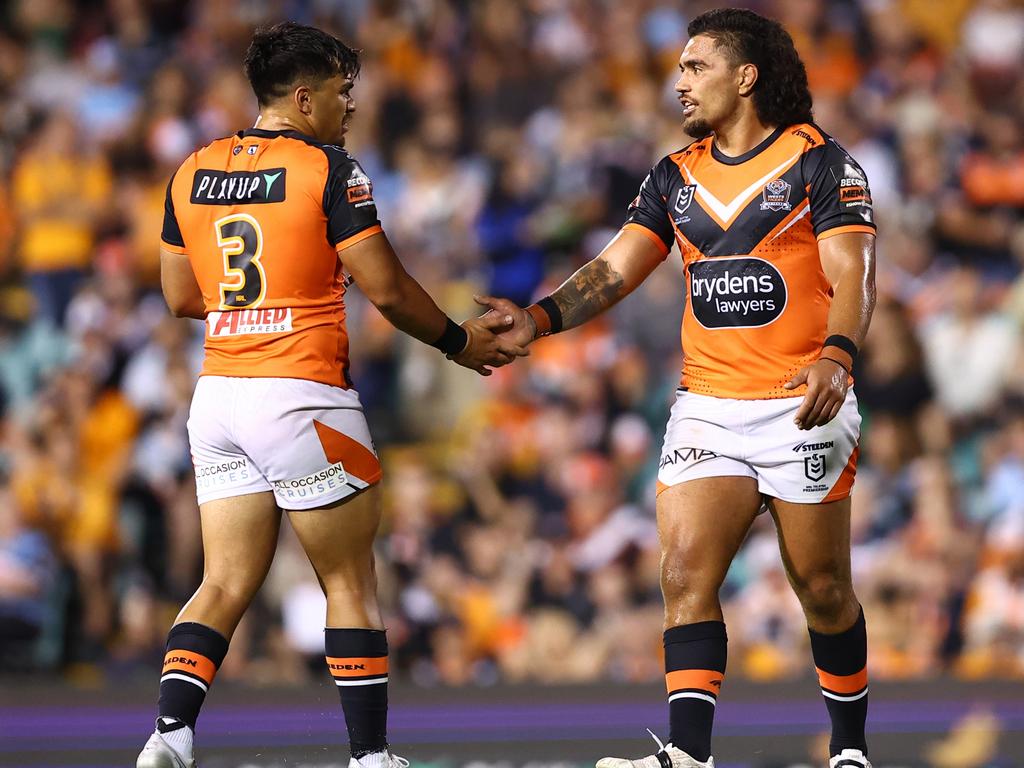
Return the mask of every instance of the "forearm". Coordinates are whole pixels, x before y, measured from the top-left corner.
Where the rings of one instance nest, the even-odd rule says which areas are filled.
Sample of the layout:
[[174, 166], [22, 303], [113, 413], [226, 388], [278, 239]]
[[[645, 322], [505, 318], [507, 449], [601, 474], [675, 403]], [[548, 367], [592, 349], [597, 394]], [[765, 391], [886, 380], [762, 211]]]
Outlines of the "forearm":
[[873, 271], [866, 268], [851, 268], [840, 279], [835, 286], [833, 299], [828, 318], [828, 335], [839, 334], [846, 336], [860, 346], [865, 338], [876, 301], [876, 291]]
[[427, 344], [434, 344], [444, 333], [448, 319], [419, 283], [405, 272], [397, 277], [391, 291], [385, 296], [373, 302], [388, 321], [399, 330]]
[[563, 331], [579, 326], [597, 316], [614, 305], [628, 294], [623, 276], [606, 260], [599, 256], [583, 266], [550, 295], [561, 314]]
[[[835, 336], [847, 337], [859, 350], [866, 335], [875, 304], [876, 295], [873, 271], [865, 268], [852, 267], [842, 275], [833, 288], [834, 293], [828, 317], [826, 339]], [[821, 356], [835, 358], [847, 367], [852, 364], [852, 355], [849, 361], [836, 349], [826, 345]]]

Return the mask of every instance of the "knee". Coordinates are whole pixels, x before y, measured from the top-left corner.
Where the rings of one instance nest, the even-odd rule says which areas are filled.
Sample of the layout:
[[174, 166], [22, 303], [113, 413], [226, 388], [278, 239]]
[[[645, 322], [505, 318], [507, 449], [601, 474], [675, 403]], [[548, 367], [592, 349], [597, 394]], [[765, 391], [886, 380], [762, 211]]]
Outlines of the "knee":
[[218, 578], [207, 575], [204, 579], [200, 588], [209, 603], [231, 610], [240, 614], [246, 609], [258, 590], [261, 582], [252, 583], [254, 580]]
[[717, 618], [720, 613], [720, 608], [718, 595], [723, 577], [716, 575], [720, 569], [707, 567], [696, 555], [681, 548], [663, 552], [661, 564], [661, 586], [665, 602], [666, 622], [669, 626]]
[[376, 594], [377, 580], [374, 563], [371, 558], [367, 563], [351, 564], [347, 567], [333, 572], [320, 575], [320, 580], [323, 591], [328, 598], [349, 596], [355, 598], [363, 598], [367, 596]]
[[807, 616], [825, 619], [837, 618], [845, 612], [849, 605], [856, 602], [850, 579], [840, 573], [839, 569], [818, 569], [801, 578], [794, 579], [794, 588]]

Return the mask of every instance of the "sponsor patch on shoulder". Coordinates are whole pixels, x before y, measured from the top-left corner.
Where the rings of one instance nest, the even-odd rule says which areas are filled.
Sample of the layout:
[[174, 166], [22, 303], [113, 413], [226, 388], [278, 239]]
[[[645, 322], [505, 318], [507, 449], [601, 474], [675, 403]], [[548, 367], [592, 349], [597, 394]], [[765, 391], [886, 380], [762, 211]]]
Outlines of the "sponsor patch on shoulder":
[[362, 204], [372, 203], [372, 184], [368, 176], [362, 175], [357, 175], [347, 180], [346, 184], [347, 190], [347, 202], [355, 205], [360, 208]]

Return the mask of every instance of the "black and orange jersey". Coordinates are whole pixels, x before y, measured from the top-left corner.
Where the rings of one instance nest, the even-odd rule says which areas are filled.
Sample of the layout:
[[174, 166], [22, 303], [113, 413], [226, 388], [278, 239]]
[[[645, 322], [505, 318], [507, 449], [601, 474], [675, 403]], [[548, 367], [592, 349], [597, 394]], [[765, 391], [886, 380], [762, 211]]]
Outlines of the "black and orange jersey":
[[800, 393], [783, 389], [783, 385], [820, 354], [825, 337], [832, 292], [821, 265], [817, 241], [844, 232], [875, 233], [869, 187], [864, 172], [844, 149], [815, 125], [801, 124], [777, 129], [759, 145], [738, 158], [722, 155], [708, 136], [661, 160], [651, 171], [629, 209], [626, 228], [636, 228], [655, 241], [667, 256], [673, 242], [679, 245], [685, 267], [687, 304], [682, 322], [683, 364], [681, 386], [694, 393], [741, 399], [787, 398]]
[[162, 240], [165, 249], [188, 255], [207, 309], [205, 375], [302, 378], [348, 388], [348, 349], [344, 303], [345, 283], [339, 252], [381, 230], [370, 180], [353, 157], [341, 147], [322, 144], [297, 132], [250, 129], [214, 142], [187, 157], [168, 184]]

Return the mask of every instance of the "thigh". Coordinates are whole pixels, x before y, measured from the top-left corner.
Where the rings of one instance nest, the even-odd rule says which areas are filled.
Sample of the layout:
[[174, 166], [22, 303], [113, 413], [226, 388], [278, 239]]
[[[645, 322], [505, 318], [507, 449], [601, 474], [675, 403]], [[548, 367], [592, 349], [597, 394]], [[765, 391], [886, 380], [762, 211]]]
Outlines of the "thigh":
[[234, 590], [255, 592], [263, 582], [273, 559], [278, 539], [281, 515], [272, 493], [263, 492], [219, 499], [202, 504], [200, 510], [204, 558], [204, 580]]
[[175, 623], [193, 621], [211, 627], [226, 637], [231, 638], [242, 615], [262, 584], [269, 570], [277, 544], [280, 521], [280, 512], [271, 493], [264, 492], [219, 499], [201, 504], [200, 511], [204, 557], [203, 583], [179, 614]]
[[380, 523], [381, 509], [379, 486], [374, 486], [353, 497], [320, 508], [288, 511], [289, 520], [323, 586], [336, 581], [343, 585], [358, 586], [372, 575], [373, 543]]
[[782, 559], [791, 581], [798, 591], [811, 580], [822, 574], [842, 583], [850, 583], [851, 576], [850, 497], [833, 502], [813, 504], [795, 503], [773, 498], [769, 502], [769, 508], [776, 523]]
[[[754, 479], [746, 476], [724, 476], [696, 479], [675, 485], [660, 493], [657, 500], [658, 533], [663, 555], [663, 581], [683, 583], [717, 593], [732, 561], [762, 506], [762, 498]], [[673, 573], [673, 568], [683, 572]]]

